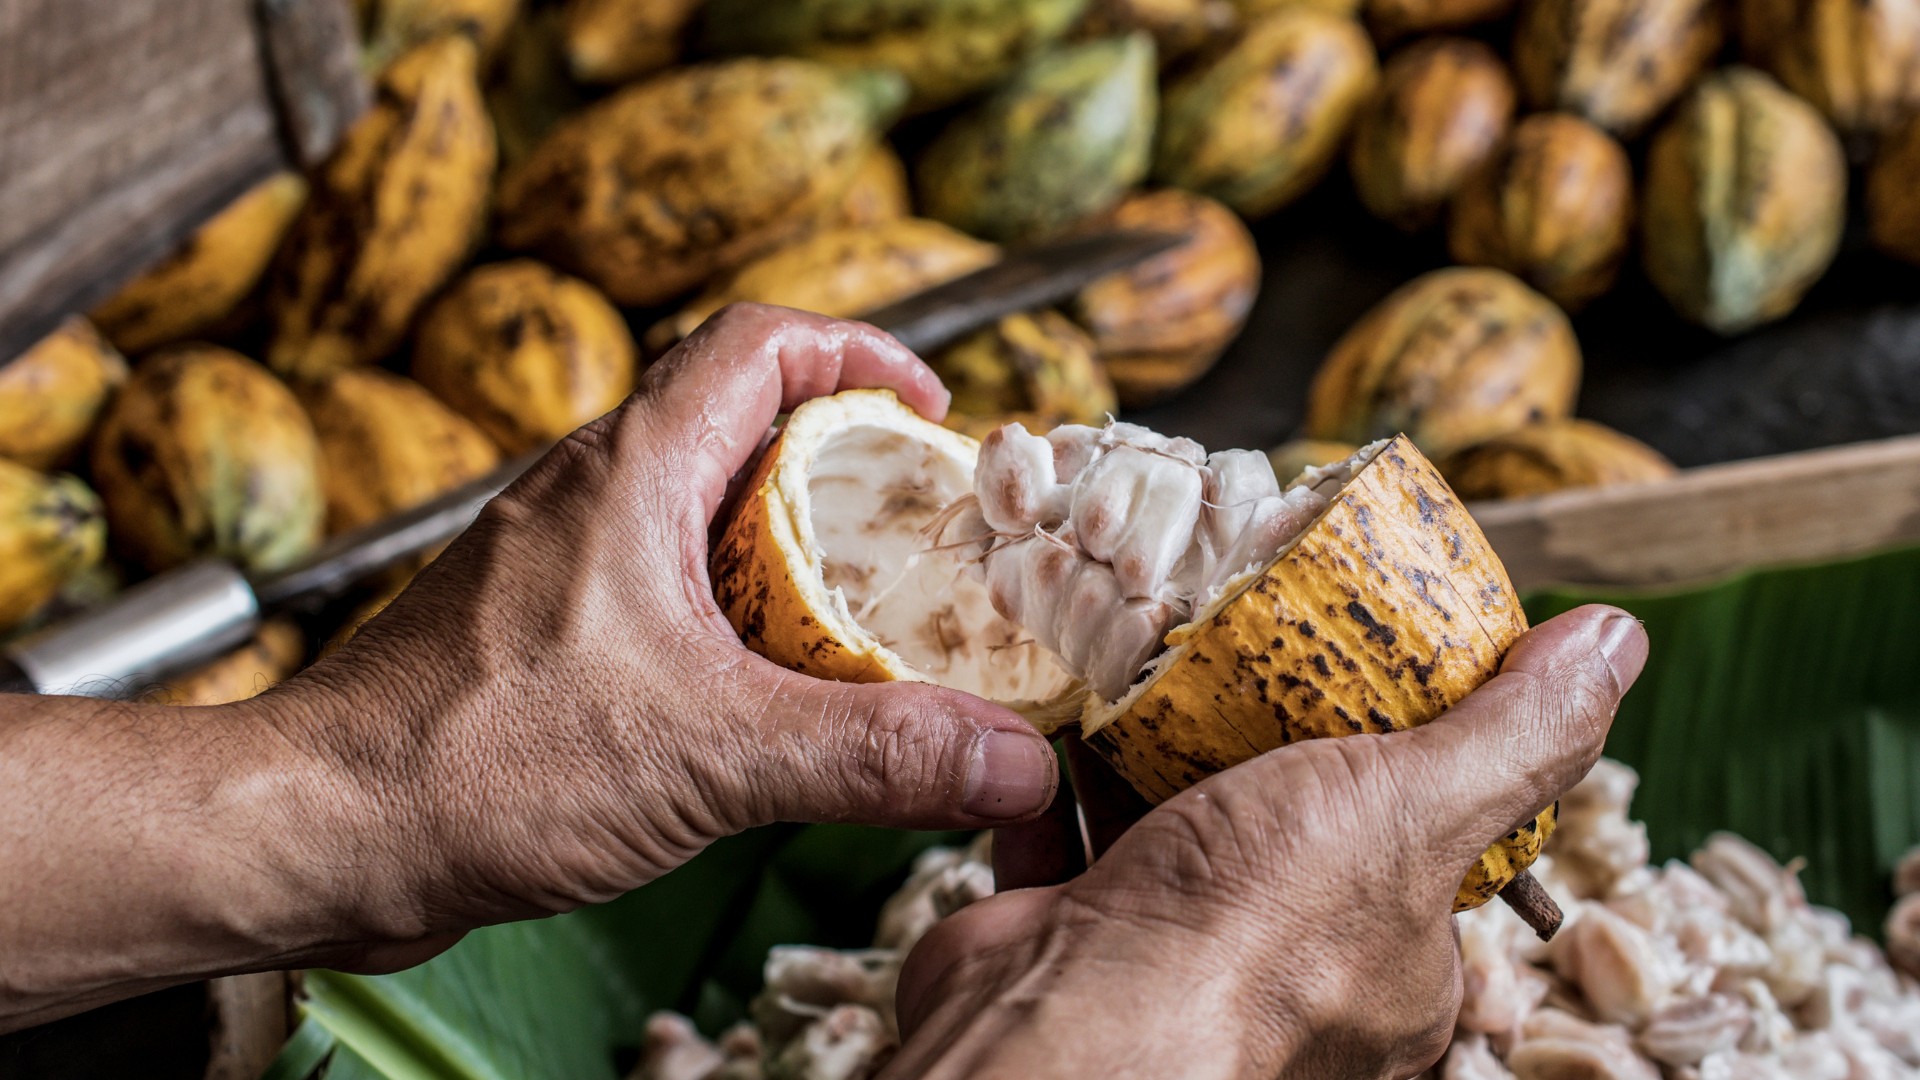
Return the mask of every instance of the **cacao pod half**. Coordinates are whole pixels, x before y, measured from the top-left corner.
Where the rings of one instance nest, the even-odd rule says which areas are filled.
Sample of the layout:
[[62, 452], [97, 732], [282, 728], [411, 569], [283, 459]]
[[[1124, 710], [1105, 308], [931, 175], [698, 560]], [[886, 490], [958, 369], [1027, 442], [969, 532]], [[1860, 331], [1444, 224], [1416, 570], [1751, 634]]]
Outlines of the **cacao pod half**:
[[1571, 415], [1582, 368], [1579, 348], [1566, 317], [1558, 307], [1505, 272], [1481, 268], [1447, 268], [1422, 275], [1378, 303], [1337, 342], [1310, 386], [1305, 433], [1311, 438], [1360, 443], [1403, 430], [1422, 448], [1440, 456], [1530, 424]]
[[1658, 451], [1635, 439], [1596, 422], [1568, 418], [1525, 427], [1452, 454], [1439, 465], [1456, 494], [1466, 500], [1496, 500], [1534, 496], [1572, 488], [1589, 488], [1666, 479], [1677, 471]]
[[349, 369], [306, 389], [302, 396], [319, 442], [328, 533], [336, 534], [367, 525], [414, 506], [485, 474], [498, 464], [498, 451], [478, 427], [454, 412], [414, 381], [378, 369]]
[[1741, 42], [1746, 59], [1772, 74], [1789, 89], [1814, 104], [1845, 132], [1879, 132], [1887, 129], [1920, 106], [1920, 5], [1910, 0], [1741, 0], [1739, 6]]
[[1844, 224], [1847, 170], [1839, 140], [1816, 110], [1757, 70], [1735, 67], [1704, 80], [1651, 142], [1645, 183], [1642, 252], [1648, 276], [1678, 312], [1722, 334], [1736, 333], [1786, 315], [1824, 272], [1836, 254]]
[[107, 533], [99, 498], [80, 479], [65, 475], [49, 475], [12, 461], [0, 459], [0, 632], [19, 624], [54, 596], [69, 579], [100, 562]]
[[1631, 136], [1641, 129], [1687, 89], [1721, 47], [1722, 37], [1721, 11], [1716, 0], [1524, 0], [1511, 54], [1521, 88], [1532, 108], [1569, 110], [1612, 132]]
[[1396, 54], [1384, 67], [1378, 92], [1359, 115], [1350, 149], [1350, 168], [1360, 201], [1376, 216], [1409, 232], [1430, 225], [1467, 176], [1493, 153], [1512, 124], [1516, 94], [1504, 65], [1486, 45], [1468, 39], [1439, 37], [1423, 40]]
[[67, 463], [84, 440], [107, 401], [128, 376], [125, 360], [81, 317], [71, 317], [55, 331], [0, 369], [0, 456], [38, 469]]
[[115, 547], [127, 558], [153, 571], [164, 570], [202, 554], [227, 558], [249, 571], [280, 569], [308, 555], [320, 540], [324, 504], [319, 477], [319, 450], [312, 426], [292, 392], [259, 365], [231, 351], [207, 345], [182, 345], [160, 351], [142, 361], [104, 416], [91, 448], [92, 475], [104, 501]]
[[989, 240], [1006, 241], [1053, 234], [1109, 207], [1146, 175], [1152, 144], [1156, 99], [1153, 45], [1143, 33], [1066, 47], [1033, 59], [987, 101], [951, 122], [921, 156], [916, 173], [919, 201], [927, 215]]

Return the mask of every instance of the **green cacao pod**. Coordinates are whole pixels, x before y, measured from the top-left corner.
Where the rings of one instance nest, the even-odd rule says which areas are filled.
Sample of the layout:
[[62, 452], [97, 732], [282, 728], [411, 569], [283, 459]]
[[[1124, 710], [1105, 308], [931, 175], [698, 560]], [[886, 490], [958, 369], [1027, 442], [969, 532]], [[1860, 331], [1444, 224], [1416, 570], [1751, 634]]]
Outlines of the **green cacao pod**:
[[1032, 60], [990, 98], [949, 124], [923, 154], [916, 169], [917, 191], [925, 213], [971, 234], [1002, 242], [1054, 233], [1110, 206], [1145, 177], [1151, 150], [1156, 102], [1154, 50], [1146, 34], [1134, 35], [1065, 47]]
[[70, 578], [99, 562], [105, 545], [106, 528], [99, 499], [85, 484], [73, 476], [46, 474], [14, 462], [0, 458], [0, 632], [22, 621], [53, 597]]
[[1490, 157], [1512, 123], [1516, 93], [1503, 63], [1487, 46], [1469, 39], [1438, 37], [1421, 41], [1396, 54], [1383, 68], [1379, 90], [1358, 117], [1350, 150], [1350, 168], [1360, 201], [1376, 216], [1410, 232], [1431, 224], [1468, 174]]
[[1569, 113], [1545, 113], [1524, 118], [1492, 159], [1468, 178], [1454, 198], [1447, 227], [1452, 257], [1464, 264], [1493, 266], [1512, 273], [1572, 311], [1611, 288], [1629, 244], [1633, 214], [1633, 176], [1625, 149], [1605, 131]]
[[1436, 457], [1531, 424], [1570, 416], [1578, 389], [1581, 361], [1577, 342], [1562, 309], [1502, 270], [1454, 267], [1430, 272], [1401, 287], [1369, 311], [1337, 342], [1310, 386], [1305, 434], [1308, 438], [1361, 444], [1402, 431]]
[[1718, 0], [1525, 0], [1516, 30], [1512, 58], [1522, 91], [1534, 110], [1561, 109], [1577, 113], [1611, 132], [1634, 135], [1687, 89], [1718, 51], [1724, 35]]
[[594, 283], [619, 304], [659, 304], [805, 231], [846, 191], [877, 139], [876, 126], [893, 114], [906, 90], [897, 77], [880, 71], [847, 75], [810, 61], [742, 59], [679, 69], [625, 89], [560, 123], [501, 184], [499, 238], [508, 248], [531, 252]]
[[1817, 110], [1757, 70], [1735, 67], [1703, 80], [1651, 142], [1645, 181], [1642, 250], [1647, 276], [1681, 314], [1718, 332], [1730, 335], [1781, 317], [1792, 310], [1834, 259], [1844, 224], [1847, 170], [1839, 140]]
[[1309, 10], [1284, 9], [1251, 23], [1234, 42], [1200, 60], [1168, 86], [1154, 162], [1156, 180], [1217, 198], [1248, 217], [1260, 217], [1281, 207], [1315, 184], [1334, 160], [1352, 120], [1378, 80], [1375, 54], [1364, 30], [1353, 20]]
[[1081, 16], [1088, 0], [780, 0], [707, 0], [703, 25], [706, 47], [715, 52], [797, 56], [847, 68], [886, 68], [904, 76], [911, 88], [910, 108], [918, 111], [949, 104], [999, 83], [1027, 59], [1063, 36]]
[[1876, 132], [1886, 130], [1920, 105], [1920, 4], [1910, 0], [1740, 0], [1739, 11], [1741, 45], [1746, 59], [1774, 75], [1783, 85], [1814, 104], [1845, 132]]
[[225, 349], [202, 344], [163, 349], [142, 362], [106, 412], [92, 449], [92, 475], [105, 502], [114, 544], [125, 557], [154, 571], [165, 569], [200, 555], [220, 556], [251, 570], [276, 570], [307, 556], [320, 540], [324, 506], [319, 477], [319, 450], [313, 427], [292, 392], [259, 364]]

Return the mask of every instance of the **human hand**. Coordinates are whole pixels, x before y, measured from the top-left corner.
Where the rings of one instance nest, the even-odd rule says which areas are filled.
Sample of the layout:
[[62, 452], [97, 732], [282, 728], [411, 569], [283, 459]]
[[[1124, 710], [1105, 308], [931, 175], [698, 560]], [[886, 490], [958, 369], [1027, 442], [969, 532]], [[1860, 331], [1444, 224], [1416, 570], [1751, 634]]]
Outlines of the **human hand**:
[[[1450, 903], [1469, 866], [1488, 845], [1558, 798], [1596, 762], [1621, 696], [1645, 663], [1647, 643], [1637, 621], [1617, 610], [1593, 605], [1535, 627], [1511, 651], [1499, 674], [1438, 721], [1407, 732], [1320, 740], [1284, 747], [1210, 778], [1141, 817], [1080, 875], [1060, 883], [1017, 888], [1069, 868], [1079, 852], [1078, 825], [1065, 798], [1045, 819], [996, 834], [996, 872], [1005, 891], [956, 913], [928, 933], [905, 962], [897, 1001], [905, 1043], [888, 1077], [1152, 1076], [1330, 1078], [1412, 1076], [1439, 1058], [1451, 1033], [1462, 993]], [[1097, 843], [1119, 831], [1109, 800], [1088, 807], [1088, 831]], [[1075, 785], [1084, 800], [1118, 779], [1083, 767], [1075, 757]]]

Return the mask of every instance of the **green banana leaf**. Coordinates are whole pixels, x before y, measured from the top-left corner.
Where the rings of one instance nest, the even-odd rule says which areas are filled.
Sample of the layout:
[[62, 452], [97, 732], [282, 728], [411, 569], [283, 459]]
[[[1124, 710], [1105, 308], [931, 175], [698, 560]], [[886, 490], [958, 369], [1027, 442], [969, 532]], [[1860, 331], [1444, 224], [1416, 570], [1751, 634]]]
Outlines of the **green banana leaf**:
[[[1653, 595], [1558, 589], [1529, 598], [1534, 621], [1596, 599], [1625, 606], [1645, 622], [1653, 645], [1648, 669], [1621, 709], [1607, 752], [1639, 768], [1644, 779], [1633, 812], [1649, 825], [1656, 858], [1682, 857], [1717, 828], [1740, 832], [1784, 858], [1805, 857], [1803, 878], [1814, 901], [1844, 910], [1863, 932], [1876, 932], [1889, 900], [1889, 869], [1920, 835], [1920, 548], [1825, 565], [1758, 572], [1702, 588]], [[676, 1007], [713, 1032], [742, 1015], [768, 946], [788, 941], [853, 946], [866, 943], [879, 905], [925, 846], [959, 838], [837, 826], [779, 826], [726, 840], [667, 877], [611, 904], [548, 920], [479, 930], [440, 958], [411, 971], [375, 978], [311, 972], [304, 1021], [276, 1067], [275, 1080], [311, 1076], [322, 1057], [327, 1080], [450, 1078], [454, 1080], [616, 1080], [650, 1010]]]

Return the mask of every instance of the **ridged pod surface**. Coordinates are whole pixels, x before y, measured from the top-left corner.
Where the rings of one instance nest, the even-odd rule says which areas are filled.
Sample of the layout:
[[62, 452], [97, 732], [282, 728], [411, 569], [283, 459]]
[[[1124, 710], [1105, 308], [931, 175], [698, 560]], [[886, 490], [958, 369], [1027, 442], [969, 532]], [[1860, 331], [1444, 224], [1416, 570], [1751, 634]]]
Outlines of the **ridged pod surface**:
[[791, 307], [837, 317], [854, 317], [991, 264], [998, 258], [998, 248], [938, 222], [922, 218], [902, 218], [875, 226], [840, 228], [814, 233], [749, 262], [690, 302], [685, 308], [650, 329], [645, 339], [649, 352], [658, 353], [686, 336], [714, 313], [729, 303], [750, 301]]
[[1250, 23], [1232, 44], [1197, 61], [1192, 69], [1175, 78], [1166, 91], [1152, 173], [1159, 182], [1212, 196], [1252, 219], [1271, 213], [1300, 195], [1320, 179], [1335, 158], [1354, 116], [1373, 90], [1378, 75], [1374, 50], [1364, 30], [1354, 20], [1308, 10], [1282, 10]]
[[225, 321], [253, 294], [292, 222], [307, 199], [308, 182], [296, 172], [280, 172], [258, 184], [202, 225], [183, 245], [137, 277], [89, 315], [97, 327], [124, 352], [135, 353], [205, 335]]
[[1438, 37], [1421, 41], [1394, 55], [1383, 68], [1378, 92], [1358, 116], [1350, 148], [1349, 163], [1357, 194], [1370, 213], [1405, 230], [1416, 230], [1431, 224], [1466, 177], [1492, 154], [1512, 125], [1517, 93], [1502, 61], [1488, 47], [1471, 39]]
[[1607, 291], [1613, 285], [1628, 248], [1634, 214], [1633, 173], [1625, 150], [1610, 134], [1571, 113], [1545, 113], [1524, 118], [1492, 158], [1466, 180], [1452, 202], [1447, 232], [1450, 253], [1461, 263], [1496, 267], [1510, 272], [1572, 311]]
[[592, 286], [529, 259], [479, 266], [457, 281], [429, 310], [414, 341], [411, 372], [414, 378], [478, 427], [508, 454], [528, 451], [558, 439], [616, 407], [633, 389], [637, 369], [636, 347], [622, 315]]
[[292, 392], [263, 367], [230, 350], [204, 345], [180, 345], [145, 358], [111, 404], [95, 436], [91, 453], [92, 475], [104, 501], [115, 549], [149, 570], [164, 570], [202, 554], [226, 558], [251, 571], [283, 568], [309, 554], [320, 540], [324, 503], [319, 480], [319, 449], [311, 424]]
[[1365, 0], [1361, 6], [1365, 21], [1377, 39], [1383, 42], [1395, 42], [1414, 35], [1456, 30], [1506, 17], [1513, 9], [1516, 0]]
[[201, 667], [171, 679], [142, 695], [142, 700], [174, 706], [209, 706], [250, 699], [298, 671], [306, 651], [306, 642], [297, 625], [283, 618], [265, 622], [252, 640], [229, 653]]
[[1571, 415], [1582, 369], [1579, 348], [1567, 319], [1558, 307], [1505, 272], [1481, 268], [1447, 268], [1423, 275], [1392, 293], [1361, 318], [1335, 345], [1310, 386], [1306, 425], [1308, 437], [1360, 444], [1403, 431], [1426, 451], [1439, 456], [1530, 424]]
[[744, 59], [678, 69], [630, 87], [563, 121], [501, 185], [499, 239], [510, 248], [534, 253], [592, 282], [620, 304], [645, 305], [666, 301], [806, 231], [845, 192], [876, 140], [876, 126], [892, 113], [905, 89], [896, 77], [878, 73], [847, 75], [808, 61]]
[[124, 360], [83, 317], [71, 317], [62, 326], [0, 369], [0, 456], [38, 469], [66, 463], [81, 445], [112, 393], [127, 380], [128, 370]]
[[1512, 58], [1522, 91], [1533, 109], [1561, 109], [1573, 112], [1616, 134], [1634, 135], [1687, 89], [1720, 48], [1723, 34], [1720, 8], [1716, 0], [1525, 0], [1517, 26]]
[[315, 379], [342, 368], [383, 358], [398, 346], [421, 305], [450, 278], [469, 253], [482, 225], [495, 161], [495, 138], [478, 89], [475, 46], [465, 36], [451, 35], [423, 44], [394, 62], [380, 78], [373, 107], [356, 123], [315, 177], [313, 194], [294, 224], [273, 273], [269, 302], [274, 329], [267, 353], [268, 366], [291, 379]]
[[1153, 44], [1143, 33], [1124, 37], [1068, 46], [1034, 59], [984, 102], [951, 122], [925, 151], [915, 171], [920, 205], [926, 214], [973, 234], [1001, 242], [1053, 234], [1109, 207], [1146, 175], [1152, 146], [1156, 100]]
[[1528, 497], [1573, 488], [1587, 488], [1659, 480], [1673, 475], [1676, 469], [1662, 454], [1636, 439], [1593, 421], [1568, 419], [1525, 427], [1453, 454], [1439, 463], [1454, 492], [1466, 500], [1493, 500]]
[[66, 475], [50, 475], [9, 460], [0, 459], [0, 632], [15, 626], [51, 599], [68, 579], [99, 562], [105, 547], [106, 531], [99, 498], [79, 479]]
[[1184, 244], [1088, 285], [1070, 302], [1069, 313], [1091, 336], [1123, 407], [1138, 408], [1178, 391], [1202, 376], [1241, 331], [1260, 287], [1261, 261], [1250, 232], [1230, 209], [1207, 197], [1174, 189], [1130, 196], [1102, 220], [1103, 226], [1157, 229], [1188, 235]]
[[[1240, 15], [1234, 0], [1091, 0], [1075, 34], [1093, 37], [1109, 36], [1135, 31], [1145, 31], [1154, 39], [1158, 59], [1163, 66], [1190, 53], [1232, 29]], [[1331, 0], [1342, 4], [1348, 0]]]
[[799, 56], [846, 68], [881, 68], [898, 72], [911, 86], [910, 108], [919, 111], [949, 104], [1003, 81], [1017, 66], [1061, 37], [1080, 16], [1088, 0], [786, 0], [771, 4], [761, 0], [707, 0], [703, 24], [705, 44], [714, 51]]
[[1920, 106], [1920, 5], [1909, 0], [1739, 0], [1740, 41], [1746, 59], [1775, 76], [1786, 87], [1814, 104], [1845, 132], [1883, 132]]
[[1056, 311], [1009, 315], [926, 358], [952, 395], [949, 425], [973, 434], [992, 429], [1011, 417], [1027, 417], [1044, 429], [1063, 423], [1100, 424], [1118, 408], [1113, 385], [1101, 367], [1095, 343], [1077, 325]]
[[1788, 314], [1832, 262], [1844, 227], [1847, 169], [1839, 140], [1818, 111], [1756, 70], [1736, 67], [1724, 70], [1701, 83], [1654, 138], [1648, 155], [1643, 202], [1642, 256], [1648, 276], [1677, 311], [1692, 320], [1723, 334], [1737, 333]]
[[[1293, 545], [1234, 593], [1167, 635], [1168, 652], [1154, 672], [1118, 703], [1089, 705], [1082, 737], [1145, 797], [1157, 803], [1214, 774], [1272, 749], [1309, 739], [1406, 730], [1434, 720], [1495, 674], [1506, 651], [1527, 628], [1521, 605], [1496, 554], [1438, 472], [1403, 436], [1382, 447]], [[1482, 905], [1536, 857], [1555, 820], [1551, 807], [1529, 825], [1495, 844], [1469, 873], [1456, 898], [1455, 911]]]
[[521, 12], [524, 0], [378, 0], [370, 6], [367, 23], [367, 63], [377, 70], [414, 47], [445, 35], [461, 35], [473, 40], [484, 64], [498, 55]]
[[302, 396], [319, 442], [328, 534], [336, 534], [367, 525], [432, 498], [490, 471], [498, 462], [498, 450], [482, 431], [412, 380], [379, 369], [349, 369], [304, 390]]
[[1920, 263], [1920, 114], [1883, 136], [1867, 174], [1865, 195], [1869, 231], [1874, 244], [1884, 252], [1909, 262]]
[[669, 67], [683, 52], [691, 25], [704, 0], [569, 0], [565, 8], [564, 39], [568, 65], [574, 78], [586, 83], [605, 84], [624, 83]]

